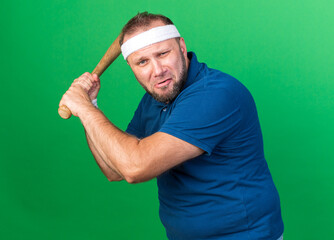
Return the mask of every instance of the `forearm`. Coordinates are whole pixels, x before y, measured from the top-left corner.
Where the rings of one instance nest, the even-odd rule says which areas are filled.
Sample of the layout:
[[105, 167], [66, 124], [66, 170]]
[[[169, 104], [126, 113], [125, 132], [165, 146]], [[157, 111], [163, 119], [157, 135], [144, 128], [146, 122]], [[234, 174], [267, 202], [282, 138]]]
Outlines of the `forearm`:
[[[114, 179], [115, 175], [111, 176], [110, 168], [114, 170], [127, 181], [128, 169], [135, 169], [128, 159], [132, 159], [128, 154], [132, 149], [136, 149], [135, 145], [137, 145], [138, 141], [135, 137], [131, 137], [118, 129], [106, 118], [102, 112], [93, 106], [90, 100], [96, 98], [97, 93], [100, 86], [98, 76], [85, 73], [75, 80], [74, 81], [69, 89], [64, 95], [59, 104], [67, 106], [71, 111], [73, 115], [79, 117], [84, 127], [87, 134], [87, 140], [94, 157], [103, 172], [109, 178]], [[127, 137], [127, 141], [122, 141]]]
[[98, 152], [95, 147], [93, 143], [86, 130], [85, 129], [85, 133], [88, 145], [91, 151], [94, 158], [100, 169], [110, 182], [111, 181], [120, 181], [124, 179], [125, 178], [121, 176], [120, 173], [116, 172], [110, 165], [105, 162], [105, 161]]
[[134, 160], [131, 155], [132, 150], [136, 149], [138, 142], [136, 138], [125, 133], [120, 130], [109, 121], [104, 115], [101, 111], [93, 107], [92, 107], [85, 110], [83, 115], [79, 117], [82, 123], [89, 138], [90, 144], [94, 146], [93, 150], [94, 150], [96, 156], [100, 157], [101, 160], [108, 166], [109, 166], [125, 179], [128, 181], [127, 176], [130, 176], [129, 171], [135, 169], [135, 165], [136, 161], [130, 161]]
[[120, 130], [107, 119], [101, 111], [92, 106], [88, 106], [81, 111], [83, 115], [78, 115], [91, 141], [95, 147], [96, 153], [98, 153], [107, 165], [108, 165], [121, 175], [127, 182], [132, 183], [147, 181], [161, 174], [165, 171], [187, 160], [198, 156], [205, 151], [195, 146], [175, 137], [165, 133], [156, 133], [140, 140], [135, 137]]

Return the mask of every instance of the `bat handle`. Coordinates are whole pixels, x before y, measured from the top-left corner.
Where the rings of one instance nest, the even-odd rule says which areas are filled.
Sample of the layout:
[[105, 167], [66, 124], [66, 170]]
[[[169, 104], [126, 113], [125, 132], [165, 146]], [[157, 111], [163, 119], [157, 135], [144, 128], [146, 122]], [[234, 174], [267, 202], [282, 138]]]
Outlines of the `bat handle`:
[[[114, 41], [108, 49], [107, 51], [102, 58], [93, 71], [92, 74], [96, 74], [100, 77], [103, 73], [116, 58], [120, 55], [121, 51], [119, 43], [119, 39], [121, 35], [119, 35]], [[58, 112], [60, 116], [64, 119], [69, 119], [72, 115], [72, 114], [70, 110], [67, 106], [63, 105], [58, 108]]]

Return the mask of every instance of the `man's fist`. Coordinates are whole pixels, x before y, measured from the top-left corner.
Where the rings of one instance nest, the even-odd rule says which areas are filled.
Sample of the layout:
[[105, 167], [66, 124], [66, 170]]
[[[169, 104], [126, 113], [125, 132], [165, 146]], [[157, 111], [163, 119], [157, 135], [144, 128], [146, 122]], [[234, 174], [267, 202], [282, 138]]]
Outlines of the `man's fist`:
[[88, 94], [90, 98], [90, 100], [93, 100], [97, 98], [98, 93], [100, 89], [100, 81], [99, 77], [95, 74], [91, 75], [90, 73], [86, 72], [78, 78], [74, 80], [73, 84], [74, 83], [78, 84], [85, 89]]
[[71, 110], [73, 115], [78, 116], [83, 112], [84, 112], [86, 107], [91, 107], [92, 105], [91, 101], [97, 98], [100, 87], [100, 79], [96, 74], [92, 75], [89, 73], [85, 73], [78, 78], [74, 80], [71, 86], [68, 90], [63, 96], [58, 106], [65, 105]]

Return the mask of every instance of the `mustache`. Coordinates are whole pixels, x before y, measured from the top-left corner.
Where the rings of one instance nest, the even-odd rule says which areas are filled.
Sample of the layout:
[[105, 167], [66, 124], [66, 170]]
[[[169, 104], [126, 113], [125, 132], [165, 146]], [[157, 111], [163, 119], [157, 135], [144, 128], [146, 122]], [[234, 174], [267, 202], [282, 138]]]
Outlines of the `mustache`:
[[169, 79], [174, 79], [174, 75], [170, 73], [165, 73], [163, 74], [162, 74], [158, 76], [154, 77], [154, 82], [153, 80], [154, 84], [155, 84], [163, 82]]

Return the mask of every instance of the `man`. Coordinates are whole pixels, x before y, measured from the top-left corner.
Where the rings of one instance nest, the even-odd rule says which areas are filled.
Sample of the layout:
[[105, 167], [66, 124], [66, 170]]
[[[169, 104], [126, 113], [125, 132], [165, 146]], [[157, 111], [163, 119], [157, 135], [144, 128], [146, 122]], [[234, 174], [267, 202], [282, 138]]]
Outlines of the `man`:
[[130, 183], [143, 182], [156, 177], [159, 189], [160, 217], [165, 228], [169, 239], [257, 239], [277, 240], [283, 234], [283, 225], [278, 194], [273, 182], [264, 157], [261, 131], [254, 101], [247, 89], [238, 81], [232, 77], [198, 62], [195, 54], [187, 51], [185, 42], [169, 18], [144, 12], [137, 15], [124, 26], [120, 42], [123, 56], [134, 73], [138, 81], [147, 92], [142, 99], [125, 134], [115, 126], [90, 102], [96, 98], [100, 87], [98, 76], [87, 73], [76, 79], [61, 100], [60, 105], [67, 105], [74, 115], [79, 117], [85, 129], [89, 146], [100, 168], [110, 181], [118, 181], [124, 179]]

